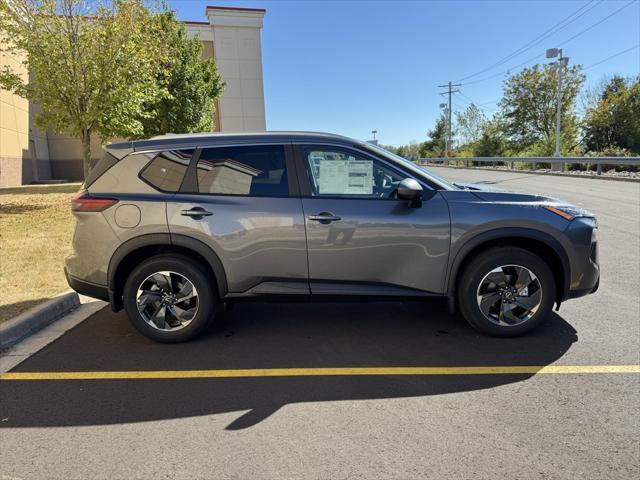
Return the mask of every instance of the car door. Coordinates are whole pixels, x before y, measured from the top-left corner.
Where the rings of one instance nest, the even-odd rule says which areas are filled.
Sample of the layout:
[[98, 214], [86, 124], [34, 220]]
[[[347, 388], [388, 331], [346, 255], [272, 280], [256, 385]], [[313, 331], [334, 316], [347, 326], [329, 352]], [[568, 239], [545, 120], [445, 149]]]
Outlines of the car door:
[[325, 145], [295, 145], [306, 229], [311, 294], [442, 294], [450, 241], [450, 220], [447, 204], [438, 191], [430, 188], [423, 180], [423, 202], [420, 208], [412, 208], [408, 201], [396, 199], [396, 190], [400, 181], [412, 176], [398, 166], [359, 149]]
[[199, 149], [191, 163], [180, 192], [167, 205], [168, 224], [172, 236], [181, 235], [197, 239], [206, 244], [219, 256], [225, 272], [230, 295], [282, 293], [309, 294], [304, 219], [288, 145], [257, 145], [208, 147]]

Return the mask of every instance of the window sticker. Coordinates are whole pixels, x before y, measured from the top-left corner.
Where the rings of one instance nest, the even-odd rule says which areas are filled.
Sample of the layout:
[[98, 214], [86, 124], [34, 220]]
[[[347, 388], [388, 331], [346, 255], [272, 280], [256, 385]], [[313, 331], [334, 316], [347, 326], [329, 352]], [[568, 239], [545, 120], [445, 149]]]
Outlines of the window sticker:
[[318, 171], [318, 182], [319, 194], [340, 194], [371, 195], [373, 192], [373, 161], [365, 160], [353, 160], [349, 161], [331, 160], [323, 160], [319, 160]]
[[348, 185], [347, 194], [352, 194], [371, 195], [373, 192], [373, 161], [362, 160], [364, 161], [352, 161], [348, 162]]

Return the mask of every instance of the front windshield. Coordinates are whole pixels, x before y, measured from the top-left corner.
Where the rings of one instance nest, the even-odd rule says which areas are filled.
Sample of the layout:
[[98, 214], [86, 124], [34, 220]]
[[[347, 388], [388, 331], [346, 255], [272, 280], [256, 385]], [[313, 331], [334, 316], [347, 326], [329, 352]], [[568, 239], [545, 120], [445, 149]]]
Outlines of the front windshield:
[[399, 162], [414, 170], [417, 170], [424, 174], [435, 183], [440, 185], [449, 190], [461, 190], [456, 185], [441, 177], [421, 166], [382, 147], [370, 143], [366, 143], [367, 147], [385, 156], [390, 157]]

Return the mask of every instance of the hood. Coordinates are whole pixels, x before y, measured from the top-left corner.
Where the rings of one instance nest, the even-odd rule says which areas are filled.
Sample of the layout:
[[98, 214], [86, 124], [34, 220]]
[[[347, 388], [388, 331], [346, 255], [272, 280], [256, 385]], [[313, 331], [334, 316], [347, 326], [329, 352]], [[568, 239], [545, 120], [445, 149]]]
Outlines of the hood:
[[487, 184], [479, 184], [455, 183], [455, 185], [471, 193], [480, 199], [487, 202], [504, 203], [522, 203], [546, 205], [557, 207], [570, 212], [575, 217], [595, 217], [594, 214], [582, 208], [563, 200], [537, 194], [511, 192], [499, 189]]
[[527, 202], [546, 203], [562, 205], [569, 205], [574, 206], [569, 203], [558, 199], [537, 194], [521, 193], [508, 191], [494, 187], [490, 184], [478, 183], [460, 183], [456, 182], [454, 185], [464, 190], [471, 192], [475, 196], [485, 201], [506, 202], [510, 203], [513, 202]]
[[477, 191], [504, 191], [500, 189], [490, 185], [492, 184], [474, 183], [466, 183], [456, 182], [452, 184], [464, 190]]

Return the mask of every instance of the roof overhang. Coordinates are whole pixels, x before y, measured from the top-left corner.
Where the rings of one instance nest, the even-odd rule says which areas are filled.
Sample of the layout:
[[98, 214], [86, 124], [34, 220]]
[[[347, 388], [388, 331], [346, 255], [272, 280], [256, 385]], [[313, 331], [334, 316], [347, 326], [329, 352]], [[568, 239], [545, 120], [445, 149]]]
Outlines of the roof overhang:
[[266, 12], [265, 9], [230, 7], [206, 6], [206, 14], [209, 19], [209, 23], [214, 26], [222, 26], [245, 27], [262, 28], [263, 24], [263, 18]]

